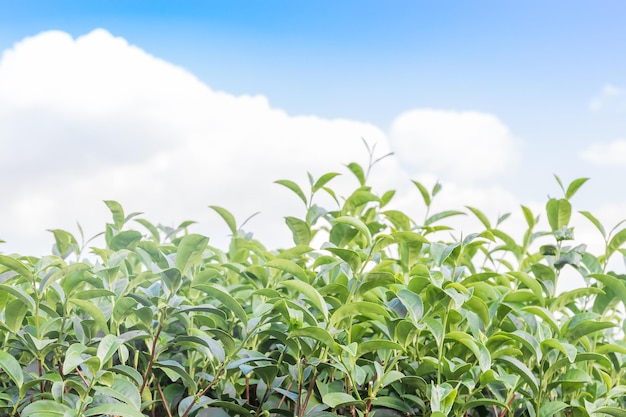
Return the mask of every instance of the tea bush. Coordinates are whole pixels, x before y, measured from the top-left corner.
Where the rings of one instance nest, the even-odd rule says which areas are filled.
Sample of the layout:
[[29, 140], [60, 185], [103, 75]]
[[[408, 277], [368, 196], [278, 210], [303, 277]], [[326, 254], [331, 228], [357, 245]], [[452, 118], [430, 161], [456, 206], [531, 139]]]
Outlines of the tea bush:
[[[329, 186], [337, 172], [311, 178], [307, 193], [294, 181], [277, 180], [305, 204], [304, 216], [284, 219], [293, 234], [294, 247], [273, 251], [246, 233], [226, 209], [212, 205], [233, 234], [227, 251], [209, 245], [209, 237], [187, 232], [190, 221], [175, 229], [157, 226], [134, 213], [126, 215], [118, 202], [105, 201], [113, 217], [103, 233], [105, 247], [90, 247], [90, 256], [84, 259], [85, 246], [67, 231], [53, 230], [54, 254], [40, 257], [0, 254], [0, 415], [25, 417], [116, 416], [220, 417], [227, 416], [524, 416], [626, 416], [626, 346], [621, 325], [626, 294], [626, 276], [607, 271], [609, 257], [624, 252], [626, 229], [607, 231], [591, 213], [581, 212], [605, 238], [605, 250], [596, 257], [583, 245], [571, 246], [571, 198], [587, 179], [577, 179], [563, 189], [563, 197], [549, 199], [545, 209], [550, 231], [536, 231], [539, 216], [521, 206], [528, 229], [519, 241], [500, 229], [506, 215], [492, 222], [477, 208], [434, 213], [418, 223], [405, 213], [387, 208], [395, 193], [375, 194], [366, 181], [372, 161], [365, 169], [354, 162], [347, 166], [358, 182], [358, 188], [341, 200]], [[477, 217], [483, 229], [463, 237], [441, 222], [460, 213]], [[581, 274], [588, 286], [557, 294], [557, 281], [565, 267]], [[428, 212], [441, 186], [430, 189], [414, 181]], [[337, 200], [337, 208], [329, 210], [316, 204], [320, 192]]]

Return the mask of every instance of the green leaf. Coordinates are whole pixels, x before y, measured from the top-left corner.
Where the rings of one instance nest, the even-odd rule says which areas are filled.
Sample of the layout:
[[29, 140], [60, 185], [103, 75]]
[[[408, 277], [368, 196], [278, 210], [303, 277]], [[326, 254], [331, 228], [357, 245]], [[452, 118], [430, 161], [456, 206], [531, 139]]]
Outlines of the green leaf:
[[325, 319], [329, 318], [328, 317], [328, 309], [325, 301], [318, 291], [312, 286], [306, 282], [298, 280], [289, 280], [283, 281], [278, 285], [284, 286], [301, 294], [315, 307], [322, 313]]
[[14, 296], [26, 305], [27, 305], [30, 311], [35, 311], [36, 307], [35, 302], [32, 297], [25, 292], [25, 291], [18, 287], [10, 286], [4, 284], [0, 284], [0, 290], [4, 291]]
[[78, 307], [85, 312], [91, 316], [100, 327], [104, 330], [108, 332], [107, 320], [104, 315], [102, 311], [92, 303], [88, 301], [84, 300], [76, 299], [73, 298], [68, 300], [71, 303]]
[[217, 206], [213, 205], [208, 207], [212, 209], [219, 215], [220, 215], [226, 223], [230, 230], [233, 236], [235, 236], [237, 232], [237, 228], [235, 219], [233, 215], [229, 211], [224, 208]]
[[299, 185], [292, 181], [288, 180], [276, 180], [278, 181], [274, 181], [274, 183], [281, 185], [289, 189], [295, 193], [303, 202], [306, 207], [308, 204], [307, 199], [304, 193], [300, 187]]
[[509, 367], [526, 382], [532, 391], [533, 395], [537, 396], [539, 392], [539, 383], [536, 377], [524, 363], [515, 358], [505, 355], [497, 358], [497, 360], [505, 363]]
[[84, 345], [79, 343], [71, 344], [67, 351], [66, 351], [62, 369], [64, 375], [70, 374], [76, 368], [90, 358], [88, 355], [83, 355], [83, 352], [87, 349]]
[[551, 417], [569, 407], [569, 405], [561, 401], [552, 400], [545, 403], [541, 407], [539, 411], [539, 417]]
[[461, 211], [451, 210], [447, 210], [449, 211], [445, 211], [437, 213], [431, 216], [427, 219], [425, 220], [424, 225], [425, 226], [429, 226], [434, 223], [445, 218], [446, 218], [459, 215], [465, 215], [467, 214]]
[[531, 290], [543, 306], [544, 303], [543, 290], [541, 285], [535, 278], [524, 272], [520, 271], [513, 271], [506, 274], [518, 280]]
[[369, 246], [371, 242], [372, 237], [370, 232], [366, 225], [359, 219], [354, 217], [348, 216], [342, 216], [332, 220], [333, 223], [338, 223], [347, 224], [355, 228], [365, 237], [367, 242], [366, 245]]
[[109, 244], [109, 248], [114, 251], [118, 251], [124, 249], [134, 250], [137, 245], [142, 239], [142, 235], [140, 232], [132, 230], [126, 230], [128, 231], [123, 231], [116, 235], [110, 240]]
[[600, 282], [605, 286], [611, 290], [619, 299], [626, 307], [626, 281], [607, 274], [589, 274], [588, 277], [593, 278]]
[[535, 218], [531, 210], [527, 207], [522, 205], [521, 207], [523, 212], [524, 216], [529, 228], [531, 229], [534, 227], [535, 223]]
[[115, 375], [113, 383], [110, 387], [96, 385], [94, 388], [95, 391], [101, 394], [118, 400], [138, 410], [141, 409], [141, 397], [137, 386], [126, 379]]
[[[50, 400], [42, 400], [40, 399], [27, 405], [21, 412], [20, 416], [25, 417], [63, 417], [71, 415], [72, 410], [66, 405]], [[140, 415], [136, 415], [135, 417], [140, 417]]]
[[274, 259], [265, 263], [266, 267], [274, 268], [280, 270], [284, 272], [292, 275], [297, 278], [301, 281], [308, 283], [308, 277], [306, 273], [299, 265], [292, 261], [285, 259]]
[[33, 278], [33, 275], [29, 268], [21, 262], [15, 258], [0, 254], [0, 265], [3, 265], [17, 273], [28, 280], [32, 282]]
[[470, 206], [464, 206], [473, 213], [479, 220], [484, 226], [487, 230], [491, 229], [491, 226], [489, 221], [485, 214], [478, 209]]
[[356, 399], [350, 395], [346, 393], [340, 392], [330, 392], [322, 396], [322, 402], [332, 408], [336, 408], [344, 406], [349, 406], [353, 405], [360, 409], [364, 409], [364, 402]]
[[387, 287], [392, 284], [396, 282], [395, 277], [392, 273], [388, 272], [371, 272], [366, 274], [363, 280], [356, 293], [361, 295], [371, 290], [382, 286]]
[[403, 346], [395, 342], [389, 340], [380, 339], [370, 340], [359, 343], [357, 349], [357, 357], [371, 352], [376, 352], [382, 350], [392, 350], [403, 351], [405, 350]]
[[355, 176], [358, 179], [360, 186], [364, 186], [366, 181], [365, 182], [365, 177], [364, 172], [362, 168], [358, 163], [352, 162], [347, 165], [348, 168]]
[[119, 417], [145, 417], [138, 409], [133, 406], [128, 405], [119, 403], [120, 404], [106, 404], [88, 408], [82, 413], [86, 416], [96, 416], [113, 415]]
[[323, 175], [313, 184], [312, 189], [313, 194], [323, 187], [331, 180], [341, 174], [333, 172], [331, 172]]
[[[186, 387], [193, 392], [197, 391], [197, 386], [194, 380], [185, 369], [181, 364], [173, 360], [164, 360], [160, 361], [156, 361], [154, 364], [154, 367], [166, 371], [168, 370], [179, 376], [183, 381]], [[171, 378], [170, 372], [167, 374]]]
[[507, 414], [511, 414], [511, 411], [507, 404], [501, 401], [495, 399], [487, 398], [479, 398], [481, 399], [476, 399], [465, 402], [463, 405], [462, 411], [472, 410], [477, 407], [498, 407], [502, 410], [507, 410]]
[[23, 384], [24, 380], [24, 376], [20, 365], [18, 361], [11, 355], [7, 352], [0, 350], [0, 369], [9, 376], [9, 377], [15, 384], [19, 389]]
[[424, 185], [423, 185], [417, 181], [413, 180], [412, 179], [413, 184], [417, 187], [423, 199], [426, 206], [426, 207], [430, 207], [431, 203], [431, 197], [429, 192]]
[[626, 410], [620, 408], [612, 407], [600, 407], [593, 412], [594, 415], [600, 413], [606, 414], [610, 415], [614, 417], [626, 417]]
[[329, 349], [334, 350], [334, 346], [335, 342], [331, 335], [325, 330], [319, 327], [308, 326], [310, 327], [306, 327], [292, 330], [289, 333], [289, 338], [308, 337], [318, 341], [326, 345]]
[[407, 312], [413, 323], [417, 324], [422, 317], [424, 309], [424, 305], [420, 296], [412, 291], [406, 289], [402, 289], [398, 292], [397, 297], [407, 310]]
[[581, 214], [591, 222], [600, 232], [603, 237], [606, 238], [606, 232], [603, 226], [598, 219], [589, 212], [587, 211], [579, 211], [580, 215]]
[[124, 212], [122, 206], [118, 202], [111, 200], [105, 200], [104, 202], [112, 213], [114, 225], [117, 230], [120, 231], [125, 223], [125, 217]]
[[568, 187], [566, 192], [565, 193], [565, 198], [568, 199], [572, 198], [581, 186], [589, 180], [589, 178], [578, 178], [571, 182]]
[[361, 266], [361, 259], [358, 254], [358, 253], [352, 250], [348, 249], [328, 247], [323, 250], [325, 250], [332, 253], [340, 258], [348, 264], [353, 272], [357, 272]]
[[312, 234], [311, 229], [308, 223], [300, 219], [293, 217], [285, 217], [285, 221], [287, 225], [292, 232], [294, 243], [297, 245], [309, 245], [312, 239]]
[[101, 363], [105, 364], [115, 353], [119, 347], [123, 343], [118, 337], [111, 334], [107, 334], [109, 335], [104, 336], [98, 345], [97, 352], [96, 356], [100, 359]]
[[216, 287], [211, 285], [200, 284], [198, 285], [193, 285], [193, 288], [197, 289], [204, 292], [211, 297], [213, 297], [218, 300], [229, 310], [246, 326], [248, 322], [248, 318], [246, 313], [241, 304], [234, 299], [231, 295], [224, 291]]
[[396, 410], [401, 412], [407, 415], [413, 415], [413, 409], [406, 404], [406, 402], [398, 398], [389, 396], [383, 396], [372, 399], [371, 404], [375, 407], [382, 407]]
[[564, 227], [568, 225], [571, 215], [571, 205], [568, 200], [564, 199], [557, 199], [553, 198], [548, 201], [546, 208], [548, 220], [549, 223], [553, 232], [560, 230]]
[[611, 239], [608, 244], [606, 249], [606, 253], [604, 259], [608, 260], [614, 252], [622, 246], [626, 240], [626, 229], [622, 229], [622, 230], [615, 234]]
[[68, 254], [70, 249], [78, 249], [77, 241], [74, 236], [70, 233], [66, 231], [59, 229], [52, 229], [48, 232], [52, 232], [55, 240], [55, 248], [59, 255], [64, 258], [67, 253]]
[[383, 317], [388, 318], [389, 314], [383, 306], [375, 303], [364, 301], [351, 302], [353, 303], [343, 305], [334, 311], [331, 317], [331, 323], [338, 323], [342, 320], [350, 316], [361, 315], [376, 319]]
[[183, 237], [179, 243], [176, 258], [176, 266], [180, 271], [182, 275], [185, 275], [188, 270], [198, 265], [202, 260], [203, 253], [207, 246], [209, 238], [198, 234], [190, 234]]

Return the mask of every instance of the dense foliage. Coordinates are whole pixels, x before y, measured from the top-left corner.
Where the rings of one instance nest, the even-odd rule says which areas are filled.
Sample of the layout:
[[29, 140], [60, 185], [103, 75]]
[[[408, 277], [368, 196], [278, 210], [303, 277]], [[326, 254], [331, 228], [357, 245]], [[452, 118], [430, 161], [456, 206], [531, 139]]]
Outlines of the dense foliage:
[[[424, 199], [426, 216], [418, 222], [402, 212], [386, 208], [395, 192], [374, 195], [366, 180], [372, 163], [365, 170], [354, 162], [347, 166], [360, 185], [347, 198], [338, 198], [329, 186], [337, 173], [310, 179], [310, 193], [289, 180], [277, 180], [305, 204], [305, 218], [286, 217], [295, 245], [285, 250], [270, 251], [244, 231], [227, 210], [213, 206], [233, 233], [226, 251], [210, 246], [208, 237], [187, 232], [188, 221], [175, 230], [150, 223], [137, 213], [126, 215], [118, 202], [106, 201], [113, 217], [104, 234], [105, 247], [91, 247], [85, 260], [85, 246], [67, 231], [54, 230], [54, 254], [40, 257], [0, 254], [0, 414], [26, 417], [115, 416], [323, 416], [327, 415], [378, 416], [626, 416], [626, 346], [621, 325], [626, 297], [626, 276], [606, 271], [609, 258], [622, 252], [626, 230], [606, 232], [600, 222], [588, 212], [580, 212], [597, 227], [607, 245], [599, 256], [587, 252], [585, 245], [567, 245], [573, 239], [571, 198], [586, 179], [576, 180], [563, 189], [564, 197], [549, 199], [545, 212], [551, 231], [536, 231], [538, 216], [522, 205], [527, 231], [518, 241], [500, 229], [506, 215], [492, 222], [477, 208], [428, 213], [440, 186], [429, 189], [415, 181], [415, 191]], [[475, 216], [483, 226], [479, 233], [461, 236], [441, 222], [461, 214]], [[557, 281], [565, 267], [582, 274], [588, 287], [556, 294]], [[337, 200], [337, 209], [328, 210], [316, 205], [320, 192]]]

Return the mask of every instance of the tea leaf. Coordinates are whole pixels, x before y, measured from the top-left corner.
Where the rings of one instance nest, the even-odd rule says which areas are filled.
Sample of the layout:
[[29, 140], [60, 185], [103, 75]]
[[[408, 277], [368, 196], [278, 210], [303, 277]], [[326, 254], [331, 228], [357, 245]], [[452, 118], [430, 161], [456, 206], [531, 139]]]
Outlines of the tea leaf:
[[21, 388], [24, 382], [24, 376], [19, 362], [12, 356], [7, 352], [0, 350], [0, 368], [3, 372], [7, 374], [16, 385], [18, 389]]
[[289, 189], [293, 192], [302, 200], [306, 207], [309, 204], [306, 197], [299, 185], [292, 181], [288, 180], [276, 180], [278, 181], [274, 181], [274, 183], [281, 185]]

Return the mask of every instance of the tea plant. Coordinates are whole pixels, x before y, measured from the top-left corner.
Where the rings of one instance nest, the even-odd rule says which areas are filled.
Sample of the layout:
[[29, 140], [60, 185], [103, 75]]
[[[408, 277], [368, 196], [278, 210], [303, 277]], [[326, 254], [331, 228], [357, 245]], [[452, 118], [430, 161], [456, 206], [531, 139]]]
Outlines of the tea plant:
[[[277, 180], [304, 203], [304, 216], [284, 219], [295, 241], [290, 249], [270, 250], [247, 233], [227, 209], [210, 206], [225, 222], [233, 236], [226, 251], [210, 246], [208, 237], [188, 232], [189, 221], [174, 229], [154, 225], [136, 213], [126, 215], [118, 202], [105, 201], [113, 217], [104, 232], [105, 247], [92, 247], [84, 260], [85, 245], [68, 232], [54, 229], [54, 254], [40, 257], [0, 254], [0, 415], [25, 417], [116, 416], [220, 417], [227, 416], [500, 416], [626, 416], [626, 346], [621, 325], [626, 297], [626, 276], [607, 271], [609, 258], [623, 251], [626, 229], [607, 231], [590, 212], [579, 212], [601, 232], [606, 246], [599, 256], [588, 252], [584, 244], [573, 245], [571, 198], [587, 179], [577, 179], [563, 189], [563, 197], [549, 199], [545, 212], [550, 231], [537, 231], [539, 216], [522, 206], [527, 229], [520, 241], [500, 229], [507, 216], [491, 221], [477, 208], [429, 213], [440, 184], [431, 189], [413, 182], [426, 207], [424, 221], [415, 221], [410, 214], [387, 208], [395, 191], [376, 194], [366, 181], [377, 160], [370, 149], [370, 163], [364, 168], [355, 162], [346, 166], [359, 187], [341, 199], [329, 185], [338, 172], [310, 178], [307, 192], [291, 180]], [[463, 236], [442, 222], [463, 213], [477, 217], [483, 230]], [[566, 267], [581, 274], [588, 286], [559, 294], [555, 291], [561, 273]], [[319, 192], [332, 196], [338, 207], [330, 209], [317, 205]]]

